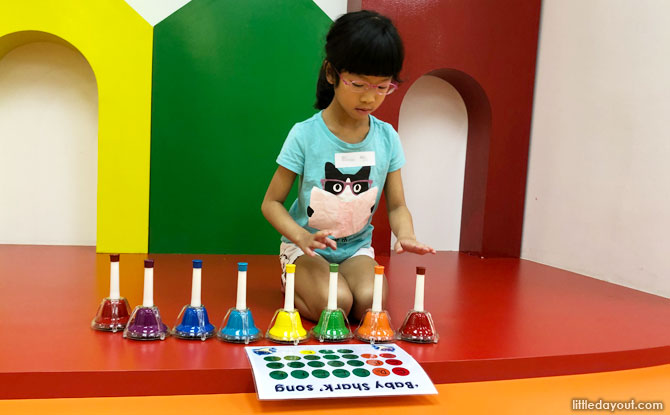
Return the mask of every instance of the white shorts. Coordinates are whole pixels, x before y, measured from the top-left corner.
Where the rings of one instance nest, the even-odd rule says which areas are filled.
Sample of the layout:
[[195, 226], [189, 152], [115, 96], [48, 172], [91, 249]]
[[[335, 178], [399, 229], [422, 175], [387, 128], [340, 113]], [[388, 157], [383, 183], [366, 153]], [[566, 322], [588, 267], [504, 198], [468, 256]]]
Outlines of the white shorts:
[[[299, 257], [305, 254], [298, 246], [292, 243], [288, 243], [282, 242], [280, 246], [280, 261], [282, 269], [281, 279], [282, 281], [282, 290], [285, 285], [286, 277], [286, 271], [285, 269], [287, 264], [293, 264], [297, 259]], [[363, 247], [357, 251], [350, 257], [363, 256], [367, 256], [373, 259], [375, 259], [374, 247]]]

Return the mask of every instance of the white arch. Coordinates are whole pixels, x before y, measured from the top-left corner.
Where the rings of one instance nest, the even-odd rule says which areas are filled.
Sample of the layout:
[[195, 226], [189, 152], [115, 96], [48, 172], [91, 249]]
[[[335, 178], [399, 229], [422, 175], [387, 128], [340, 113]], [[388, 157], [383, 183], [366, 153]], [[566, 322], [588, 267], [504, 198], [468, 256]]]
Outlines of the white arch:
[[51, 42], [35, 42], [16, 48], [0, 59], [0, 200], [0, 243], [22, 244], [77, 245], [96, 245], [98, 99], [95, 75], [85, 58], [74, 49]]
[[407, 161], [406, 166], [402, 169], [407, 204], [413, 216], [416, 235], [419, 240], [439, 250], [458, 251], [459, 247], [468, 123], [466, 107], [462, 97], [452, 85], [438, 77], [430, 76], [422, 76], [412, 85], [405, 96], [401, 105], [399, 117], [399, 133]]

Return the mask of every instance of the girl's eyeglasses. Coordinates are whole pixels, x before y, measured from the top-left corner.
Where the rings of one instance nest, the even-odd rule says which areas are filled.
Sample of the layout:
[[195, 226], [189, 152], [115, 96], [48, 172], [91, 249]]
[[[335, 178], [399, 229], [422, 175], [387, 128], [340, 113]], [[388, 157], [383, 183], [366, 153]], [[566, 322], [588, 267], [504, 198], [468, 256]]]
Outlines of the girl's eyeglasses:
[[388, 95], [394, 92], [398, 88], [397, 84], [391, 82], [387, 82], [379, 84], [373, 84], [360, 80], [347, 80], [334, 68], [333, 68], [338, 75], [343, 84], [353, 91], [359, 93], [369, 90], [373, 90], [379, 95]]
[[359, 180], [346, 182], [341, 180], [335, 179], [321, 179], [321, 183], [324, 189], [325, 190], [336, 195], [338, 195], [344, 191], [348, 185], [353, 193], [357, 195], [365, 191], [367, 191], [372, 183], [372, 180]]

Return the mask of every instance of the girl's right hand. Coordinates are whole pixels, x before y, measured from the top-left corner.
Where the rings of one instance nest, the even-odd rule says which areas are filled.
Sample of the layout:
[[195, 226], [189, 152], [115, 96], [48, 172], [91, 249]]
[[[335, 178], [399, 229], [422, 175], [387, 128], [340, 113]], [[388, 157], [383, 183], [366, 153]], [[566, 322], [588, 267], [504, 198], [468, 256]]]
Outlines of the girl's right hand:
[[337, 244], [335, 240], [328, 237], [332, 235], [332, 232], [328, 230], [322, 230], [312, 234], [306, 231], [301, 238], [296, 242], [303, 252], [310, 256], [316, 256], [315, 249], [324, 249], [329, 247], [336, 251], [337, 248]]

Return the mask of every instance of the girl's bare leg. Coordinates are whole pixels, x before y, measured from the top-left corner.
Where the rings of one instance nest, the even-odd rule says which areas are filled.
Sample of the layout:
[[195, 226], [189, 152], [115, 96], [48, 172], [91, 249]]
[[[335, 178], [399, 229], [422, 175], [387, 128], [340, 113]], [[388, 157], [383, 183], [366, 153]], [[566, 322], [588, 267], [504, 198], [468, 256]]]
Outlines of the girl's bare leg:
[[[302, 317], [315, 322], [318, 322], [321, 312], [328, 306], [329, 275], [330, 277], [329, 264], [323, 257], [318, 256], [312, 257], [308, 255], [302, 255], [296, 259], [295, 263], [296, 267], [295, 282], [295, 305]], [[347, 282], [340, 272], [338, 280], [338, 293], [337, 304], [347, 315], [350, 311], [352, 306], [353, 298], [351, 290]]]
[[[374, 276], [374, 267], [378, 265], [376, 261], [368, 256], [360, 255], [348, 259], [340, 264], [340, 272], [346, 281], [353, 296], [353, 304], [351, 308], [351, 315], [352, 319], [359, 320], [364, 316], [366, 310], [372, 307]], [[386, 300], [388, 289], [388, 283], [384, 275], [383, 286], [382, 305], [385, 309]]]

